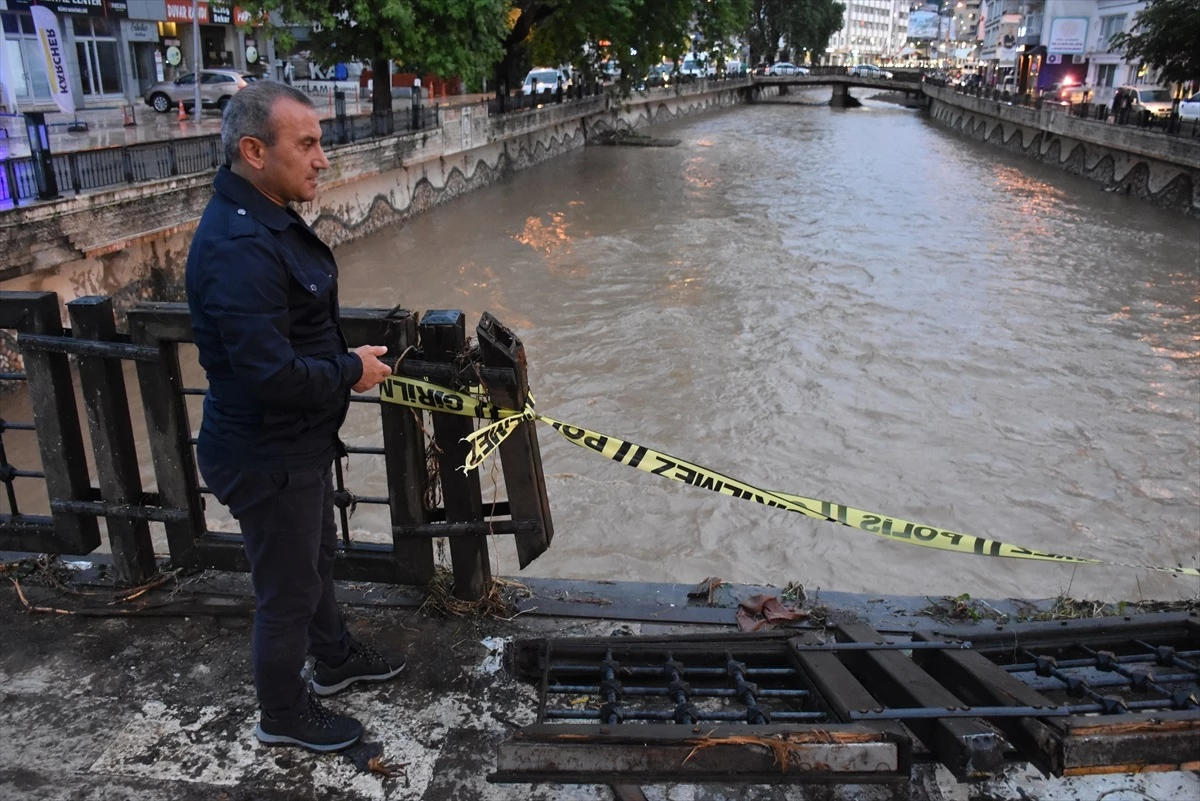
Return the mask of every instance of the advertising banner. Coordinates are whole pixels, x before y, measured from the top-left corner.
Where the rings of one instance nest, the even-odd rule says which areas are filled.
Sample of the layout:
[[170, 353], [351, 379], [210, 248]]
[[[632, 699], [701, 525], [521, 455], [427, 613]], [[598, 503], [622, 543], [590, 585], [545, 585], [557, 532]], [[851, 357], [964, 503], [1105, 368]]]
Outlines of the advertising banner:
[[41, 5], [30, 7], [45, 62], [51, 93], [56, 104], [63, 113], [73, 115], [75, 110], [62, 31], [56, 16], [47, 8]]
[[[58, 15], [76, 15], [124, 18], [128, 16], [126, 0], [38, 0], [36, 5], [48, 9], [52, 13]], [[31, 10], [36, 6], [31, 0], [7, 0], [8, 10]]]
[[939, 38], [939, 28], [940, 16], [934, 11], [914, 11], [909, 14], [907, 22], [907, 38], [912, 39], [927, 39], [931, 40]]
[[1046, 45], [1047, 53], [1070, 54], [1083, 54], [1086, 48], [1089, 19], [1085, 17], [1059, 17], [1052, 20]]

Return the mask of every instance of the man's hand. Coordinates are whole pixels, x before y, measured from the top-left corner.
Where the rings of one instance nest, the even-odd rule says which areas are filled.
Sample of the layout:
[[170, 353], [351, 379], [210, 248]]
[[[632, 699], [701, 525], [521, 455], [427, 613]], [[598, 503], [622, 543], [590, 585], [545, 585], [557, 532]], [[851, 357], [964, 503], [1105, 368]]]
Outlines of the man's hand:
[[389, 366], [380, 361], [378, 357], [387, 353], [387, 346], [381, 346], [363, 345], [351, 351], [358, 356], [363, 366], [361, 379], [351, 388], [356, 392], [365, 392], [377, 386], [392, 373]]

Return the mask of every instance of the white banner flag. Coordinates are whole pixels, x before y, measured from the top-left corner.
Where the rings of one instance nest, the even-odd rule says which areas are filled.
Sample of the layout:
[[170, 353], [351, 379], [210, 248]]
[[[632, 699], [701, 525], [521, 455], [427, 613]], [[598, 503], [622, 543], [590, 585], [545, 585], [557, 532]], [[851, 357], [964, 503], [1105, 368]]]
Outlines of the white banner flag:
[[30, 7], [42, 48], [52, 95], [57, 106], [65, 114], [74, 115], [75, 109], [63, 40], [62, 30], [54, 13], [44, 6], [36, 5]]

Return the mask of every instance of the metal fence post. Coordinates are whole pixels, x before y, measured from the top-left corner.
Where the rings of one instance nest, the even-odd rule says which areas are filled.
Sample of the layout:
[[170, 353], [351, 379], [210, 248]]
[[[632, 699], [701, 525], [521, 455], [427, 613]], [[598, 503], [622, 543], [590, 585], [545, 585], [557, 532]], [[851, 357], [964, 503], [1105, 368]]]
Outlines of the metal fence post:
[[[149, 328], [156, 312], [156, 304], [144, 304], [128, 312], [131, 339], [135, 344], [159, 347], [160, 355], [158, 362], [137, 361], [137, 369], [141, 395], [146, 417], [148, 437], [162, 508], [187, 511], [188, 519], [181, 522], [166, 522], [165, 526], [172, 562], [179, 565], [197, 564], [199, 540], [207, 529], [197, 483], [186, 404], [179, 390], [184, 386], [178, 356], [178, 342], [160, 337]], [[188, 335], [180, 340], [190, 339], [190, 323]]]
[[[78, 367], [102, 498], [111, 503], [139, 505], [142, 497], [142, 487], [122, 365], [118, 359], [95, 356], [78, 356]], [[117, 582], [131, 585], [142, 583], [154, 575], [157, 570], [148, 522], [112, 516], [106, 519]], [[109, 342], [117, 339], [112, 299], [106, 297], [88, 296], [67, 303], [74, 333], [77, 338]]]
[[14, 206], [19, 205], [19, 190], [16, 173], [11, 159], [5, 159], [3, 163], [3, 168], [5, 189], [5, 193], [0, 195], [0, 201], [5, 200], [11, 200]]
[[[514, 534], [520, 568], [524, 568], [548, 548], [553, 536], [553, 528], [535, 422], [523, 422], [500, 446], [499, 450], [512, 520], [536, 520], [540, 525], [540, 531]], [[489, 313], [484, 313], [477, 327], [477, 340], [485, 366], [512, 369], [516, 385], [493, 383], [487, 388], [492, 401], [503, 408], [523, 409], [529, 392], [526, 359], [523, 344], [512, 332]]]
[[[440, 450], [439, 471], [447, 523], [480, 521], [484, 519], [478, 470], [466, 474], [460, 469], [470, 449], [463, 439], [474, 430], [473, 420], [464, 417], [433, 413], [435, 440]], [[454, 595], [461, 600], [477, 600], [485, 596], [491, 582], [491, 572], [486, 535], [450, 537], [450, 547], [454, 577]], [[463, 312], [458, 310], [436, 310], [424, 312], [419, 327], [421, 343], [427, 359], [451, 363], [465, 347], [465, 320]]]
[[[91, 501], [91, 487], [76, 402], [69, 358], [66, 354], [31, 349], [22, 353], [28, 378], [29, 393], [40, 455], [50, 500]], [[87, 554], [101, 543], [96, 518], [63, 511], [52, 511], [60, 553]], [[30, 293], [29, 311], [19, 330], [23, 332], [54, 336], [64, 336], [57, 293]]]

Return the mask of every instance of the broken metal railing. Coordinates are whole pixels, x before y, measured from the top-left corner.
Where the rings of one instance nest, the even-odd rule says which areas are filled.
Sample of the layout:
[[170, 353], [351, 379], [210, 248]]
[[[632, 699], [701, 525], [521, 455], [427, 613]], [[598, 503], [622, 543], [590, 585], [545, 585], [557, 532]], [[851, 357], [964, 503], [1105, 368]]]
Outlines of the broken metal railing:
[[[101, 546], [98, 518], [103, 517], [118, 582], [141, 584], [158, 570], [148, 524], [163, 525], [172, 567], [248, 570], [239, 534], [208, 529], [202, 486], [195, 465], [196, 444], [186, 399], [206, 393], [205, 387], [185, 387], [179, 349], [193, 338], [186, 304], [140, 304], [127, 312], [128, 334], [119, 332], [111, 298], [85, 297], [66, 304], [72, 328], [62, 326], [57, 294], [44, 292], [0, 293], [0, 331], [12, 331], [25, 371], [7, 370], [0, 379], [26, 382], [33, 421], [0, 421], [0, 481], [7, 510], [0, 509], [0, 550], [85, 555]], [[352, 396], [352, 402], [377, 408], [382, 443], [348, 446], [349, 454], [382, 457], [388, 495], [356, 494], [348, 485], [339, 460], [334, 476], [341, 542], [334, 570], [338, 578], [423, 585], [435, 576], [434, 538], [448, 537], [457, 598], [480, 599], [492, 588], [487, 536], [512, 534], [522, 568], [548, 548], [553, 531], [535, 431], [531, 425], [499, 450], [508, 499], [483, 504], [478, 471], [467, 475], [454, 468], [462, 462], [463, 436], [472, 430], [472, 421], [432, 411], [409, 410], [368, 396]], [[528, 392], [524, 349], [518, 337], [487, 313], [477, 327], [478, 344], [467, 360], [465, 316], [457, 310], [427, 312], [421, 316], [397, 309], [344, 309], [341, 322], [349, 345], [382, 344], [393, 354], [413, 355], [397, 367], [403, 373], [464, 387], [481, 383], [496, 404], [511, 404]], [[122, 363], [135, 363], [157, 491], [144, 493]], [[358, 504], [386, 505], [390, 514], [389, 543], [357, 541], [351, 534], [350, 515]], [[9, 464], [4, 431], [33, 431], [42, 468]], [[14, 481], [44, 480], [49, 514], [31, 514], [19, 504]], [[93, 486], [75, 394], [72, 363], [77, 366], [98, 486]], [[441, 457], [433, 474], [426, 453], [426, 440]], [[439, 486], [443, 503], [434, 502]]]
[[[1200, 652], [1200, 617], [1186, 612], [1117, 620], [965, 628], [914, 634], [912, 641], [888, 640], [863, 623], [844, 623], [829, 629], [825, 640], [813, 632], [532, 640], [514, 643], [509, 657], [512, 671], [539, 687], [535, 721], [501, 746], [494, 781], [633, 782], [906, 782], [913, 760], [937, 760], [963, 782], [993, 777], [1009, 760], [1027, 761], [1054, 775], [1200, 767], [1200, 686], [1195, 661]], [[880, 762], [868, 767], [860, 759], [865, 744]], [[764, 754], [772, 756], [771, 770], [764, 770]]]

